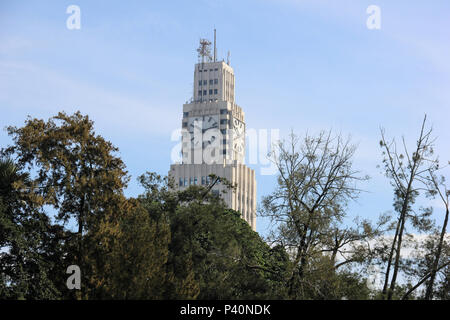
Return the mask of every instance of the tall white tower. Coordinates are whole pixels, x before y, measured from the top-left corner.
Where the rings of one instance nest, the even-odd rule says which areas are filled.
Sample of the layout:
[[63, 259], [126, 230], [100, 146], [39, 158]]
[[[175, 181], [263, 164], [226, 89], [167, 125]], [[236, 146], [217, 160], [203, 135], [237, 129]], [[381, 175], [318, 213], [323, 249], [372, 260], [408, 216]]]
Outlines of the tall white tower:
[[237, 187], [234, 191], [229, 190], [224, 195], [221, 191], [227, 188], [220, 184], [214, 186], [212, 192], [219, 193], [230, 208], [240, 212], [243, 219], [249, 223], [253, 230], [256, 230], [256, 185], [255, 172], [244, 164], [245, 154], [245, 127], [244, 112], [235, 102], [235, 78], [233, 68], [223, 61], [216, 61], [216, 44], [214, 40], [214, 56], [212, 57], [210, 51], [211, 42], [202, 39], [198, 50], [199, 56], [199, 63], [195, 64], [194, 77], [193, 96], [190, 102], [183, 105], [182, 132], [182, 164], [172, 164], [169, 174], [174, 180], [178, 188], [182, 189], [192, 185], [209, 185], [209, 173], [225, 178]]

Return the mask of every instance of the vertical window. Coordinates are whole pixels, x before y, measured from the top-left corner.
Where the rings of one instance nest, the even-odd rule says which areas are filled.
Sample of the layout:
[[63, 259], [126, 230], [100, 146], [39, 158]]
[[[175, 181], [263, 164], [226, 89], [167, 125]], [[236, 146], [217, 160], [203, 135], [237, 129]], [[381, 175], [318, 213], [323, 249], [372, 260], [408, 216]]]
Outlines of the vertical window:
[[203, 80], [203, 85], [207, 85], [207, 80]]
[[213, 94], [213, 90], [211, 89], [209, 89], [209, 95], [212, 95]]
[[218, 94], [218, 89], [214, 89], [214, 94]]
[[218, 79], [214, 79], [214, 84], [218, 84]]
[[199, 90], [198, 93], [199, 96], [203, 95], [202, 94], [202, 90]]
[[184, 186], [187, 186], [187, 178], [184, 178]]
[[199, 82], [199, 86], [203, 85], [202, 84], [202, 80], [197, 81]]
[[193, 180], [191, 176], [189, 179], [189, 185], [192, 185], [193, 183], [193, 181], [191, 180]]
[[179, 185], [180, 187], [183, 186], [183, 180], [181, 177], [179, 180]]
[[213, 80], [211, 78], [209, 81], [210, 86], [211, 85], [213, 85]]
[[206, 183], [206, 181], [205, 176], [202, 176], [202, 185], [205, 185]]
[[203, 90], [203, 94], [204, 96], [207, 95], [207, 90]]
[[194, 185], [197, 185], [198, 184], [198, 180], [197, 177], [194, 177]]

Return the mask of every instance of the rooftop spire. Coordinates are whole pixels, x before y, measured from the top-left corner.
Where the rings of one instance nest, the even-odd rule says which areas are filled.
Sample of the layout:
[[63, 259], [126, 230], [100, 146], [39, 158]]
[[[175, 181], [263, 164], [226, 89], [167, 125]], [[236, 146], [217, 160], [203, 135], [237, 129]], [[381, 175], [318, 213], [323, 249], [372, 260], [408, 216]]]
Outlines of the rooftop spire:
[[216, 40], [216, 29], [214, 29], [214, 60], [212, 61], [216, 62], [217, 60], [217, 55]]

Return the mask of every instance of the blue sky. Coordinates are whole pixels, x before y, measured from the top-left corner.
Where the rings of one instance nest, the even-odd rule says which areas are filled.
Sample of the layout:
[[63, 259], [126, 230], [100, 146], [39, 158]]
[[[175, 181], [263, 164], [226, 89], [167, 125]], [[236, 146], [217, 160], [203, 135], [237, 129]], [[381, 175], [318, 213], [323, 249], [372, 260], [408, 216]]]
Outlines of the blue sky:
[[[171, 133], [180, 126], [183, 103], [191, 97], [196, 50], [200, 36], [212, 39], [214, 26], [217, 30], [219, 58], [226, 58], [227, 50], [231, 50], [231, 64], [236, 74], [236, 100], [246, 113], [247, 127], [257, 129], [279, 129], [283, 137], [292, 129], [300, 134], [330, 129], [350, 135], [359, 146], [355, 159], [355, 166], [373, 179], [360, 187], [368, 191], [350, 209], [351, 214], [375, 219], [378, 214], [391, 209], [392, 193], [389, 183], [376, 167], [382, 161], [378, 145], [380, 125], [385, 127], [388, 135], [400, 137], [403, 133], [412, 144], [426, 112], [437, 136], [436, 151], [443, 161], [450, 159], [448, 122], [450, 118], [450, 2], [446, 1], [262, 0], [220, 1], [15, 1], [1, 0], [0, 8], [0, 126], [21, 125], [27, 116], [47, 118], [62, 110], [70, 113], [80, 109], [95, 121], [97, 132], [117, 145], [132, 177], [127, 195], [136, 195], [141, 191], [134, 178], [148, 170], [167, 174], [171, 160], [170, 153], [176, 142], [171, 141]], [[259, 165], [252, 165], [257, 173], [258, 197], [266, 195], [274, 188], [275, 176], [261, 176]], [[368, 30], [366, 9], [371, 4], [381, 8], [382, 30]], [[73, 3], [81, 8], [81, 30], [68, 30], [66, 8]], [[259, 218], [257, 231], [265, 236], [268, 226], [267, 221]], [[0, 133], [0, 147], [11, 142], [3, 129]]]

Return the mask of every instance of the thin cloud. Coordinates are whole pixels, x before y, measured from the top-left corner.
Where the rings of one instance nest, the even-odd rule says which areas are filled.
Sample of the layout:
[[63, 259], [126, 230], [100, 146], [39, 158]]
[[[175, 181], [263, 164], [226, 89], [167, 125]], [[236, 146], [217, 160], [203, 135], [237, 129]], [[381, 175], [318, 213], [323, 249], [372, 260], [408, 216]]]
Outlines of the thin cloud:
[[80, 82], [60, 74], [56, 71], [46, 69], [29, 63], [11, 62], [1, 62], [0, 67], [0, 93], [1, 109], [12, 113], [16, 110], [25, 109], [32, 115], [40, 115], [44, 112], [57, 112], [63, 110], [67, 112], [73, 112], [77, 110], [87, 113], [94, 119], [98, 119], [102, 126], [114, 130], [121, 130], [126, 135], [138, 133], [149, 134], [160, 134], [169, 135], [171, 131], [179, 126], [179, 111], [174, 108], [170, 108], [166, 105], [158, 105], [151, 101], [135, 99], [125, 94]]

